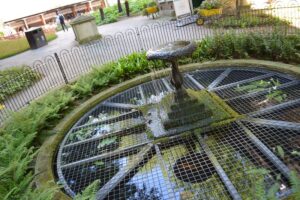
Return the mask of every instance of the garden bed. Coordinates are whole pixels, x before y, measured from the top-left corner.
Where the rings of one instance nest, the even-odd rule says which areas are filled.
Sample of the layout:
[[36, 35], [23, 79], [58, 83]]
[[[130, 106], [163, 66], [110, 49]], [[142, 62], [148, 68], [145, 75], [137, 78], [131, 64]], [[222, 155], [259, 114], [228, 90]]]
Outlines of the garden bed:
[[270, 16], [266, 14], [250, 14], [244, 13], [239, 16], [239, 17], [234, 15], [232, 16], [224, 16], [218, 20], [214, 20], [206, 24], [210, 27], [217, 28], [248, 28], [253, 27], [274, 26], [289, 26], [290, 22], [281, 19], [277, 17]]

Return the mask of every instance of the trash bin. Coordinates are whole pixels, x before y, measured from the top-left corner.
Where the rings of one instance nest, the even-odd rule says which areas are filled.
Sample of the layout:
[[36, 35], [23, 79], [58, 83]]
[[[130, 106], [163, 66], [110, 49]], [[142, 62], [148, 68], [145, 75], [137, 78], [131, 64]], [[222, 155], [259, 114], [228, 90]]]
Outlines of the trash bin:
[[25, 32], [26, 37], [31, 49], [36, 49], [43, 46], [47, 45], [47, 41], [44, 33], [42, 29], [43, 28], [37, 27], [35, 28], [31, 28], [26, 31]]

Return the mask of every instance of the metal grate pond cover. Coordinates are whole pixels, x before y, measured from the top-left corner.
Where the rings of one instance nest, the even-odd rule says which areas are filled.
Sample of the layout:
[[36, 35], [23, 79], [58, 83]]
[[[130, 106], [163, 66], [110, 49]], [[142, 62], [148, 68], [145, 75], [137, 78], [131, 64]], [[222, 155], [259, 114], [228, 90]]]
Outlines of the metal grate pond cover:
[[[59, 148], [56, 167], [59, 180], [63, 185], [66, 192], [72, 197], [81, 192], [96, 180], [100, 180], [96, 195], [97, 199], [141, 199], [145, 200], [176, 199], [255, 199], [255, 188], [262, 183], [266, 192], [276, 184], [281, 185], [276, 193], [277, 197], [283, 197], [289, 195], [291, 191], [288, 179], [292, 170], [300, 174], [300, 81], [294, 77], [276, 72], [261, 69], [232, 67], [206, 70], [197, 70], [184, 74], [184, 86], [189, 94], [202, 95], [204, 90], [208, 98], [202, 99], [205, 105], [211, 109], [213, 114], [213, 120], [206, 122], [180, 123], [179, 127], [166, 130], [162, 122], [167, 116], [165, 110], [170, 107], [174, 90], [167, 77], [139, 85], [116, 95], [101, 103], [82, 117], [72, 128], [65, 137]], [[180, 109], [174, 113], [184, 115]], [[191, 114], [198, 111], [190, 109]]]

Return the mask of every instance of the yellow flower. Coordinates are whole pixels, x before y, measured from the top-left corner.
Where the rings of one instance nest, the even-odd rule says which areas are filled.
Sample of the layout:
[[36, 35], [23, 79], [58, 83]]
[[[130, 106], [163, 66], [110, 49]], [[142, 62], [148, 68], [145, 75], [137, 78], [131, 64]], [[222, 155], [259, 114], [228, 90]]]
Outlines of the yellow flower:
[[0, 110], [4, 109], [5, 107], [5, 105], [1, 104], [0, 105]]

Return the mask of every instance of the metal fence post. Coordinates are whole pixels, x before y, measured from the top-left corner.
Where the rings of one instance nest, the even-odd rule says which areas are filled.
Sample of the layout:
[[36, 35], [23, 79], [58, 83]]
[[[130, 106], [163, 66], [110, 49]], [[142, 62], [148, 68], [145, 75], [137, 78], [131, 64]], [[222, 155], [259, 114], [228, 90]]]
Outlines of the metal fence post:
[[60, 60], [57, 53], [54, 53], [56, 61], [57, 61], [58, 65], [64, 80], [67, 85], [69, 83], [64, 70], [63, 68]]
[[141, 51], [145, 51], [144, 50], [140, 36], [140, 32], [138, 27], [134, 28], [136, 29], [137, 37], [139, 45], [141, 49]]

